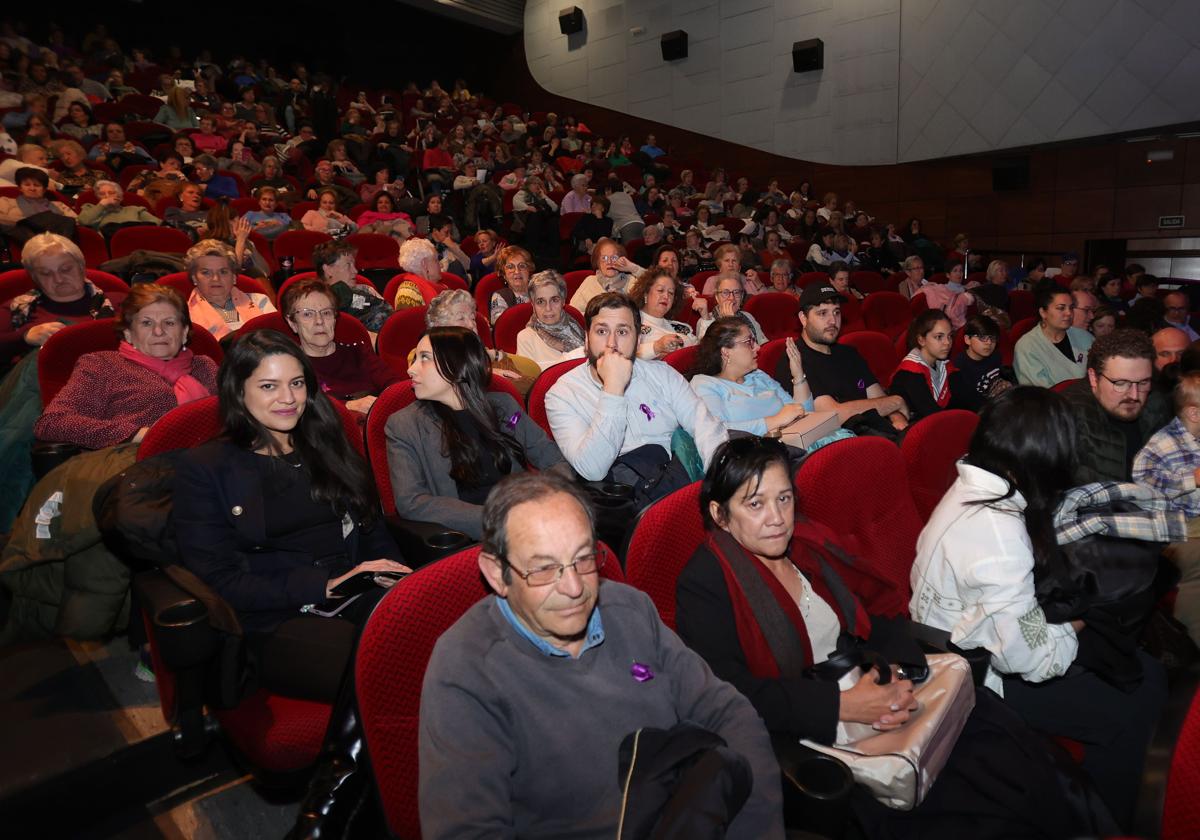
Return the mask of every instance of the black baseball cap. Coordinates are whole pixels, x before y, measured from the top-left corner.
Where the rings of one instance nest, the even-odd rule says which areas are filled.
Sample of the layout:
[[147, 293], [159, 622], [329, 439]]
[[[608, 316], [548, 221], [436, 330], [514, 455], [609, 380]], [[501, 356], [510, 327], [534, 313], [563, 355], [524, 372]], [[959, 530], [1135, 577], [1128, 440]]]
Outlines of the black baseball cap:
[[833, 286], [826, 283], [814, 283], [804, 288], [799, 299], [799, 305], [802, 310], [819, 305], [826, 302], [836, 302], [840, 304], [845, 302], [846, 298], [837, 291]]

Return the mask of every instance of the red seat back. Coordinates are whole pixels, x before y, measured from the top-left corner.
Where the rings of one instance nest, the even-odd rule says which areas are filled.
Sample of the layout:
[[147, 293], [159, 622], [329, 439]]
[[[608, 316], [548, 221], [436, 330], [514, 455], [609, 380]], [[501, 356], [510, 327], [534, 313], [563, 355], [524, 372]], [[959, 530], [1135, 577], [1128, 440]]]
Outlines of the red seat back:
[[504, 281], [495, 271], [483, 276], [475, 288], [474, 295], [477, 311], [486, 318], [490, 317], [490, 301], [493, 294], [504, 287]]
[[394, 306], [397, 293], [401, 284], [408, 281], [415, 283], [419, 289], [425, 306], [429, 304], [435, 296], [447, 288], [440, 283], [433, 283], [415, 274], [405, 272], [393, 276], [386, 285], [383, 295], [389, 306]]
[[1009, 292], [1009, 314], [1012, 322], [1016, 323], [1028, 318], [1035, 318], [1037, 314], [1036, 300], [1033, 292], [1029, 290], [1017, 289]]
[[911, 319], [911, 303], [898, 292], [884, 291], [868, 295], [863, 302], [862, 317], [867, 329], [881, 332], [893, 338], [906, 329]]
[[806, 516], [829, 527], [838, 534], [843, 546], [865, 564], [865, 570], [871, 577], [848, 582], [871, 615], [906, 615], [911, 594], [909, 576], [922, 523], [913, 502], [902, 456], [894, 443], [880, 437], [859, 437], [835, 442], [809, 455], [802, 464], [795, 477], [798, 510]]
[[[306, 280], [318, 279], [315, 271], [311, 270], [295, 274], [283, 281], [278, 290], [277, 295], [277, 300], [282, 300], [284, 293], [294, 284]], [[370, 279], [360, 274], [356, 274], [356, 284], [374, 287]]]
[[218, 407], [218, 397], [212, 396], [179, 406], [163, 416], [149, 429], [138, 449], [137, 456], [138, 461], [169, 451], [196, 447], [216, 437], [222, 431]]
[[545, 407], [545, 398], [548, 391], [559, 378], [575, 367], [584, 363], [587, 359], [579, 358], [561, 362], [543, 370], [535, 381], [528, 394], [528, 414], [545, 432], [553, 440], [553, 435], [548, 419]]
[[449, 272], [441, 272], [441, 285], [450, 289], [457, 289], [465, 291], [470, 291], [469, 286], [466, 280], [460, 275]]
[[1036, 315], [1014, 322], [1009, 333], [1009, 340], [1014, 345], [1020, 338], [1039, 325], [1039, 319]]
[[967, 452], [970, 439], [978, 423], [978, 415], [971, 411], [959, 410], [948, 410], [932, 414], [922, 419], [909, 428], [902, 442], [901, 453], [904, 459], [913, 500], [919, 516], [925, 522], [957, 477], [956, 463]]
[[378, 334], [376, 347], [379, 356], [391, 367], [406, 379], [408, 378], [408, 355], [416, 346], [426, 329], [425, 318], [427, 307], [423, 306], [399, 310], [389, 317]]
[[504, 310], [498, 318], [494, 326], [494, 346], [511, 354], [515, 354], [517, 350], [517, 336], [529, 323], [532, 313], [532, 305], [528, 303], [521, 303]]
[[897, 284], [892, 282], [889, 278], [885, 278], [881, 273], [874, 271], [859, 270], [851, 272], [851, 284], [865, 295], [881, 291], [895, 291]]
[[594, 273], [591, 269], [582, 269], [584, 270], [569, 271], [563, 276], [567, 289], [566, 302], [569, 302], [576, 292], [586, 279]]
[[757, 368], [770, 376], [774, 377], [779, 361], [786, 353], [786, 337], [769, 341], [758, 350], [757, 363]]
[[829, 283], [829, 274], [824, 271], [803, 272], [796, 281], [796, 287], [803, 289], [810, 285], [825, 283]]
[[745, 305], [745, 310], [759, 322], [768, 340], [776, 339], [799, 334], [799, 323], [798, 319], [799, 305], [798, 298], [782, 292], [765, 292], [747, 297]]
[[663, 621], [668, 627], [675, 629], [675, 596], [676, 580], [697, 548], [704, 543], [706, 535], [699, 507], [701, 482], [696, 482], [662, 498], [643, 510], [638, 518], [625, 553], [626, 575], [629, 584], [647, 593], [654, 603]]
[[[420, 828], [417, 799], [419, 768], [417, 744], [421, 693], [426, 669], [435, 643], [462, 615], [490, 592], [478, 568], [479, 545], [421, 568], [392, 588], [374, 610], [359, 640], [355, 663], [356, 692], [379, 795], [389, 833], [400, 838], [419, 838]], [[599, 549], [606, 556], [599, 575], [605, 580], [622, 580], [619, 562], [608, 547], [600, 542]]]
[[681, 375], [686, 378], [690, 377], [696, 365], [699, 349], [699, 344], [679, 348], [669, 353], [663, 360]]
[[110, 252], [113, 259], [124, 257], [136, 250], [148, 250], [175, 253], [186, 253], [193, 243], [188, 235], [174, 228], [154, 226], [136, 226], [118, 229], [110, 241]]
[[293, 270], [305, 269], [310, 271], [313, 267], [312, 256], [314, 248], [321, 243], [332, 240], [327, 233], [304, 230], [286, 230], [275, 239], [272, 245], [272, 249], [275, 259], [280, 262], [285, 258], [290, 256], [293, 260]]
[[90, 228], [83, 226], [77, 226], [76, 231], [77, 243], [84, 255], [85, 263], [89, 268], [97, 268], [110, 258], [107, 244], [101, 234]]
[[1200, 798], [1195, 794], [1200, 788], [1200, 692], [1195, 692], [1178, 735], [1175, 740], [1166, 785], [1166, 792], [1162, 818], [1162, 840], [1192, 840], [1200, 835]]
[[358, 233], [346, 237], [346, 242], [352, 245], [357, 249], [356, 264], [359, 268], [394, 268], [398, 265], [399, 243], [392, 237], [384, 234], [364, 233]]
[[690, 278], [691, 283], [698, 293], [703, 294], [705, 284], [709, 277], [715, 276], [718, 272], [714, 270], [706, 270], [704, 271], [699, 271]]
[[896, 353], [895, 346], [888, 336], [872, 330], [866, 330], [841, 335], [838, 339], [839, 343], [854, 347], [863, 357], [872, 373], [883, 387], [889, 387], [892, 376], [902, 357]]
[[[38, 355], [38, 378], [43, 407], [48, 405], [68, 381], [80, 356], [89, 353], [103, 351], [114, 351], [119, 347], [120, 338], [116, 330], [117, 319], [103, 319], [78, 323], [64, 328], [47, 340]], [[207, 330], [196, 329], [189, 331], [188, 346], [195, 354], [207, 356], [219, 365], [224, 355], [217, 340]]]

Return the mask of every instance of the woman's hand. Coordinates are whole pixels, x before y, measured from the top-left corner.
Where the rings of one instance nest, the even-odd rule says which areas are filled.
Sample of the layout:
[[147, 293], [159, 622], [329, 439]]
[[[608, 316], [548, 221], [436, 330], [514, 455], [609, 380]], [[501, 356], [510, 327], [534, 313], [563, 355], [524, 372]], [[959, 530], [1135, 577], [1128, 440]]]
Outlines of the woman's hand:
[[806, 412], [802, 405], [798, 403], [787, 403], [778, 413], [764, 418], [769, 432], [780, 431], [784, 429], [796, 420], [805, 416]]
[[141, 427], [133, 436], [129, 441], [133, 443], [140, 443], [149, 431], [149, 427]]
[[664, 335], [654, 341], [653, 345], [656, 357], [661, 358], [666, 355], [683, 346], [683, 342], [682, 338], [676, 335]]
[[53, 321], [40, 324], [30, 328], [25, 334], [24, 339], [25, 343], [31, 346], [38, 347], [42, 346], [51, 336], [66, 326], [63, 322], [57, 321]]
[[[332, 597], [333, 589], [346, 580], [361, 572], [378, 572], [411, 573], [412, 569], [395, 561], [384, 559], [378, 559], [361, 563], [348, 572], [336, 578], [329, 579], [326, 586], [326, 597]], [[382, 584], [386, 589], [392, 583]]]
[[695, 294], [691, 302], [691, 309], [697, 313], [699, 319], [707, 319], [709, 313], [708, 300], [702, 296]]
[[739, 310], [737, 301], [725, 298], [718, 301], [716, 311], [717, 317], [732, 317], [736, 316]]
[[346, 408], [352, 411], [364, 414], [368, 412], [376, 400], [377, 396], [367, 395], [356, 399], [350, 400], [345, 403]]
[[804, 379], [803, 363], [801, 353], [794, 338], [788, 337], [785, 343], [786, 352], [788, 357], [790, 371], [793, 383], [797, 382]]
[[863, 675], [852, 689], [841, 692], [840, 698], [839, 721], [865, 723], [880, 731], [886, 731], [898, 728], [908, 720], [911, 712], [916, 711], [918, 707], [911, 681], [894, 679], [886, 684], [877, 684], [877, 671], [873, 669]]
[[233, 222], [233, 231], [236, 239], [240, 242], [245, 242], [252, 230], [252, 226], [249, 220], [244, 216], [240, 216]]

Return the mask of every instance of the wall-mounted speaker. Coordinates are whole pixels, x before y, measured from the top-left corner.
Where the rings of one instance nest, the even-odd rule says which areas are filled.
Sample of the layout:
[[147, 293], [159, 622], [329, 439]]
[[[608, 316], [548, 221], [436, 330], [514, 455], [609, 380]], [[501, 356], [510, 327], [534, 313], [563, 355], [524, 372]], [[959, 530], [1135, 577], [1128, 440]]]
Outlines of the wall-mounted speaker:
[[682, 30], [671, 31], [661, 36], [661, 45], [663, 61], [674, 61], [688, 57], [688, 39], [687, 32]]
[[564, 8], [559, 13], [560, 32], [565, 35], [571, 35], [582, 31], [583, 27], [583, 10], [576, 6]]
[[792, 51], [794, 72], [800, 73], [821, 70], [823, 66], [823, 59], [824, 45], [821, 39], [814, 38], [802, 41], [794, 42]]

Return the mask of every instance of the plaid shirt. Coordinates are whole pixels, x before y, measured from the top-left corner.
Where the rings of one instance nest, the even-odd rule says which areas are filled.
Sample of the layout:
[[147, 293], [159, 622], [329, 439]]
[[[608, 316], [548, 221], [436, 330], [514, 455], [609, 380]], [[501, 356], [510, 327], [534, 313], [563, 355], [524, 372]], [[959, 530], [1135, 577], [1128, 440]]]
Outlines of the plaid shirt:
[[1200, 516], [1200, 493], [1196, 493], [1195, 471], [1200, 465], [1200, 441], [1186, 429], [1179, 418], [1175, 418], [1162, 429], [1153, 435], [1135, 457], [1133, 464], [1133, 480], [1154, 489], [1168, 498], [1175, 509], [1183, 511], [1188, 518]]
[[[1055, 512], [1054, 521], [1058, 545], [1071, 543], [1092, 534], [1102, 534], [1114, 537], [1164, 543], [1185, 541], [1187, 537], [1186, 521], [1181, 512], [1172, 509], [1170, 501], [1151, 488], [1131, 483], [1096, 482], [1071, 489]], [[1133, 503], [1138, 509], [1129, 511], [1117, 511], [1112, 508], [1113, 503], [1121, 501]]]

